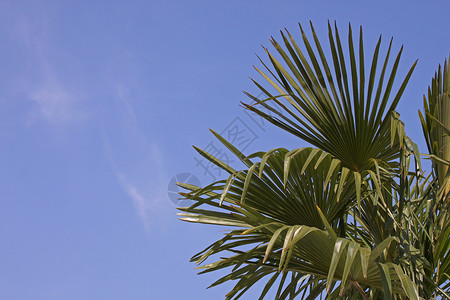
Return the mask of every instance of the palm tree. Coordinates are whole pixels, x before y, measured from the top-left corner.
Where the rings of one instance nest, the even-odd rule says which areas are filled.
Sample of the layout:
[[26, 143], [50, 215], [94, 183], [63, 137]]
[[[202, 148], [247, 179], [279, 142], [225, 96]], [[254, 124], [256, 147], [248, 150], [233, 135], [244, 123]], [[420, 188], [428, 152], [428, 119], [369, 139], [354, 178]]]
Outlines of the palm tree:
[[[265, 80], [265, 84], [252, 80], [265, 97], [262, 101], [248, 93], [252, 103], [242, 105], [272, 123], [309, 143], [312, 147], [289, 150], [282, 148], [245, 155], [217, 133], [212, 133], [246, 166], [241, 170], [237, 170], [202, 150], [195, 148], [203, 156], [228, 173], [229, 177], [202, 187], [179, 183], [186, 191], [180, 195], [195, 202], [192, 206], [179, 208], [182, 221], [226, 226], [229, 230], [226, 235], [191, 258], [200, 265], [202, 274], [230, 267], [229, 272], [210, 286], [214, 286], [231, 280], [237, 282], [225, 299], [237, 299], [255, 283], [261, 281], [265, 283], [260, 300], [274, 287], [277, 299], [314, 299], [320, 296], [329, 299], [434, 299], [450, 295], [450, 224], [449, 220], [450, 162], [450, 104], [449, 95], [450, 79], [447, 63], [436, 73], [424, 102], [424, 112], [420, 117], [428, 148], [427, 158], [432, 159], [432, 170], [428, 175], [422, 168], [418, 147], [405, 133], [403, 124], [395, 110], [414, 68], [414, 63], [396, 92], [392, 91], [402, 51], [398, 52], [393, 63], [388, 62], [391, 54], [392, 38], [385, 55], [380, 54], [381, 36], [367, 65], [365, 57], [362, 30], [355, 48], [351, 26], [348, 31], [348, 53], [344, 51], [337, 27], [328, 24], [328, 39], [331, 61], [327, 57], [311, 23], [312, 45], [300, 25], [304, 51], [287, 30], [281, 33], [283, 46], [271, 38], [277, 56], [266, 50], [269, 64], [261, 61], [265, 71], [255, 68]], [[226, 255], [211, 263], [202, 264], [217, 254]]]

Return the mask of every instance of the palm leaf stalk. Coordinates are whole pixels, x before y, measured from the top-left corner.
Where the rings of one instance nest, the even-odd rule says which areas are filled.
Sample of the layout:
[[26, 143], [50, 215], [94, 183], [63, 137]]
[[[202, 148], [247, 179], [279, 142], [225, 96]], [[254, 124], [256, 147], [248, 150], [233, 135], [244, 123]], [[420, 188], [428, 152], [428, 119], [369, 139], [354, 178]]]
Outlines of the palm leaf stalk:
[[[230, 281], [235, 281], [234, 288], [226, 295], [226, 299], [238, 299], [257, 282], [266, 282], [259, 299], [266, 297], [272, 289], [276, 299], [313, 299], [326, 295], [326, 299], [428, 299], [448, 296], [450, 283], [448, 196], [448, 159], [445, 145], [449, 127], [448, 123], [449, 107], [438, 101], [448, 101], [448, 67], [444, 65], [443, 75], [434, 79], [421, 119], [430, 155], [435, 161], [434, 172], [425, 177], [421, 166], [418, 146], [405, 134], [404, 126], [395, 110], [414, 68], [415, 62], [391, 97], [402, 49], [388, 69], [392, 39], [378, 71], [381, 37], [373, 51], [368, 76], [366, 72], [362, 33], [360, 29], [358, 47], [355, 51], [351, 26], [348, 35], [348, 55], [345, 56], [337, 26], [328, 25], [328, 41], [332, 59], [330, 64], [311, 24], [315, 50], [300, 25], [303, 44], [306, 51], [302, 51], [288, 31], [281, 33], [285, 49], [272, 38], [271, 42], [278, 54], [278, 58], [266, 49], [270, 64], [264, 64], [266, 71], [257, 70], [268, 84], [268, 88], [252, 79], [267, 98], [260, 100], [249, 94], [254, 103], [243, 105], [277, 126], [299, 137], [314, 146], [289, 150], [282, 148], [245, 155], [216, 132], [212, 132], [244, 165], [243, 170], [237, 170], [203, 150], [195, 148], [201, 155], [230, 175], [203, 188], [179, 182], [186, 191], [180, 195], [195, 202], [191, 207], [180, 207], [180, 219], [189, 222], [225, 226], [230, 229], [223, 237], [192, 257], [203, 274], [227, 268], [228, 273], [210, 286], [214, 286]], [[210, 263], [204, 262], [215, 255], [228, 255]]]

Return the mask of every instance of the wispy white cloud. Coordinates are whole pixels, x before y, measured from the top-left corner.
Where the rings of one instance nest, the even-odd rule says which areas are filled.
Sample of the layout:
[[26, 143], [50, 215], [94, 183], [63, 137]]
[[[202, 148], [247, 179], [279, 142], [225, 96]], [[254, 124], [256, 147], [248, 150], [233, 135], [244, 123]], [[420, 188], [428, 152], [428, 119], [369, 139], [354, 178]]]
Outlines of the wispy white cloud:
[[83, 99], [79, 91], [73, 92], [76, 88], [70, 78], [67, 72], [58, 72], [59, 65], [54, 60], [54, 55], [60, 52], [57, 48], [51, 41], [48, 35], [49, 20], [45, 13], [41, 12], [35, 16], [20, 14], [16, 15], [10, 30], [16, 40], [21, 48], [26, 54], [26, 58], [32, 69], [21, 75], [17, 80], [17, 85], [21, 87], [21, 92], [28, 96], [28, 99], [33, 103], [30, 107], [28, 123], [34, 123], [40, 121], [45, 121], [55, 125], [84, 121], [88, 118], [88, 113], [84, 110], [80, 104]]
[[116, 131], [112, 132], [105, 132], [104, 137], [105, 149], [114, 173], [118, 180], [120, 186], [132, 201], [138, 216], [146, 229], [149, 230], [151, 221], [160, 216], [162, 211], [171, 208], [167, 195], [167, 178], [164, 166], [164, 159], [162, 151], [156, 142], [150, 141], [141, 131], [139, 125], [139, 121], [131, 103], [129, 91], [125, 84], [118, 84], [114, 90], [114, 97], [117, 101], [118, 107], [120, 114], [120, 121], [121, 132]]
[[46, 83], [46, 84], [30, 91], [30, 98], [37, 104], [37, 108], [31, 111], [30, 115], [31, 119], [30, 121], [34, 122], [42, 118], [52, 124], [60, 124], [83, 121], [88, 118], [88, 113], [84, 111], [77, 106], [81, 98], [67, 91], [62, 85], [54, 83]]
[[[117, 154], [115, 149], [111, 146], [107, 139], [105, 139], [105, 149], [113, 171], [121, 188], [127, 195], [131, 199], [137, 215], [147, 231], [149, 230], [151, 221], [161, 215], [162, 211], [167, 210], [170, 206], [167, 197], [167, 180], [165, 173], [162, 169], [163, 161], [155, 144], [143, 149], [139, 139], [134, 139], [135, 143], [132, 146], [139, 148], [147, 154], [127, 153], [127, 156], [133, 156], [133, 162], [129, 164], [129, 157], [124, 158]], [[129, 165], [124, 165], [123, 160], [127, 161]]]
[[114, 92], [115, 98], [119, 100], [126, 109], [128, 116], [131, 120], [133, 124], [134, 129], [138, 129], [138, 124], [137, 117], [131, 104], [129, 100], [129, 90], [123, 83], [119, 83], [114, 86]]
[[142, 195], [140, 190], [136, 186], [129, 182], [127, 178], [122, 172], [116, 171], [115, 173], [123, 190], [125, 191], [132, 200], [138, 215], [140, 219], [144, 225], [146, 230], [150, 230], [150, 213], [152, 209], [151, 202], [149, 198]]

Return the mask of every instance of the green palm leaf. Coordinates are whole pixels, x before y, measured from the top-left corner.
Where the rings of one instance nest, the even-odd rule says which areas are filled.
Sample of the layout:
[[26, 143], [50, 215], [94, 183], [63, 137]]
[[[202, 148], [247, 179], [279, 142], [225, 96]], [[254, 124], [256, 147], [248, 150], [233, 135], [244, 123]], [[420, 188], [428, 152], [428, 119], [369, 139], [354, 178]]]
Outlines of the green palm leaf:
[[[272, 53], [266, 50], [271, 66], [264, 64], [266, 72], [255, 68], [272, 87], [273, 92], [254, 81], [267, 98], [254, 104], [245, 104], [246, 107], [278, 126], [340, 159], [345, 167], [358, 172], [368, 168], [370, 160], [374, 159], [387, 163], [400, 156], [398, 147], [390, 147], [390, 118], [399, 101], [414, 68], [415, 62], [391, 100], [391, 92], [398, 67], [402, 50], [398, 52], [390, 72], [388, 72], [388, 63], [391, 50], [392, 40], [389, 46], [378, 80], [376, 78], [381, 41], [380, 39], [374, 51], [367, 86], [365, 82], [365, 65], [362, 30], [360, 31], [358, 51], [354, 50], [352, 31], [349, 26], [348, 45], [349, 63], [345, 61], [345, 55], [336, 25], [334, 33], [329, 23], [329, 42], [332, 58], [331, 63], [327, 62], [325, 54], [312, 25], [311, 28], [316, 49], [312, 48], [301, 26], [302, 39], [308, 55], [305, 55], [288, 31], [281, 33], [285, 50], [273, 37], [271, 41], [280, 57], [279, 61]], [[269, 108], [271, 100], [284, 110], [277, 112], [276, 117], [265, 113], [258, 105]], [[385, 77], [389, 78], [385, 84]], [[286, 100], [281, 100], [280, 96]]]
[[[313, 277], [304, 285], [310, 285], [327, 282], [313, 288], [315, 292], [327, 291], [331, 293], [337, 288], [340, 294], [353, 293], [356, 288], [362, 290], [369, 287], [382, 290], [388, 277], [391, 283], [390, 294], [405, 294], [414, 299], [409, 278], [384, 257], [383, 251], [388, 247], [394, 239], [389, 238], [367, 248], [345, 236], [339, 237], [336, 233], [346, 231], [342, 219], [355, 204], [356, 198], [353, 177], [343, 175], [347, 169], [322, 150], [311, 148], [303, 148], [290, 151], [281, 148], [250, 156], [260, 158], [259, 162], [249, 165], [249, 169], [238, 172], [233, 181], [224, 180], [203, 188], [179, 184], [191, 191], [182, 196], [200, 203], [189, 208], [180, 208], [183, 212], [179, 214], [182, 220], [190, 222], [230, 226], [238, 228], [193, 257], [192, 260], [200, 263], [215, 254], [227, 251], [235, 255], [201, 267], [205, 273], [233, 266], [234, 271], [212, 284], [212, 286], [231, 280], [237, 280], [237, 284], [227, 297], [236, 299], [254, 283], [266, 277], [276, 278], [279, 271], [291, 273], [293, 281], [278, 292], [280, 299], [300, 293], [298, 289], [311, 292], [311, 288], [296, 285], [299, 276], [308, 274]], [[231, 170], [224, 163], [202, 151], [203, 155], [225, 170]], [[269, 280], [263, 294], [267, 293], [274, 280]], [[237, 149], [230, 148], [236, 156], [243, 157]], [[227, 143], [220, 135], [214, 133], [223, 144]], [[248, 180], [250, 172], [255, 174]], [[262, 168], [262, 160], [266, 161]], [[205, 205], [211, 207], [202, 209]], [[226, 190], [225, 198], [222, 194]]]
[[[431, 86], [428, 89], [428, 97], [424, 96], [423, 102], [425, 117], [420, 110], [419, 115], [429, 154], [433, 155], [441, 161], [450, 162], [450, 137], [449, 133], [450, 123], [450, 74], [448, 68], [447, 59], [442, 69], [440, 65], [432, 80]], [[441, 186], [443, 186], [445, 178], [449, 175], [449, 169], [447, 164], [443, 163], [434, 163], [434, 170]], [[446, 192], [450, 192], [450, 181], [446, 181], [447, 186]]]

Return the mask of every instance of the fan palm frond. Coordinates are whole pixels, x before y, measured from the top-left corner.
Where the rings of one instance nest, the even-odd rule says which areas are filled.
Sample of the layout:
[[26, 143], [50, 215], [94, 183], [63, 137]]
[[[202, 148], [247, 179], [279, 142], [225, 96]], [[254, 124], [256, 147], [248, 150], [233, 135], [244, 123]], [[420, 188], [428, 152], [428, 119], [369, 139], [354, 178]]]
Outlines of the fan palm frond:
[[[397, 54], [391, 70], [387, 71], [392, 45], [391, 40], [378, 77], [376, 76], [379, 60], [381, 36], [376, 46], [371, 60], [369, 76], [366, 85], [365, 62], [362, 28], [360, 32], [358, 46], [355, 52], [351, 27], [349, 25], [348, 44], [348, 57], [351, 62], [347, 63], [337, 25], [334, 31], [328, 23], [329, 47], [333, 58], [329, 63], [311, 23], [311, 29], [316, 50], [314, 50], [300, 25], [304, 45], [306, 49], [305, 55], [289, 32], [281, 33], [285, 50], [273, 37], [271, 41], [281, 58], [277, 60], [275, 56], [266, 49], [271, 65], [264, 64], [266, 71], [255, 68], [273, 88], [273, 93], [255, 80], [252, 80], [268, 99], [260, 100], [248, 94], [256, 103], [243, 105], [277, 126], [284, 129], [341, 160], [345, 167], [357, 172], [369, 168], [372, 158], [382, 163], [388, 163], [399, 157], [399, 147], [391, 147], [390, 138], [390, 120], [416, 64], [412, 66], [395, 95], [391, 97], [392, 89], [400, 60], [402, 49]], [[258, 108], [259, 105], [271, 110], [276, 114], [269, 114]], [[271, 107], [271, 101], [283, 109], [278, 111]]]

